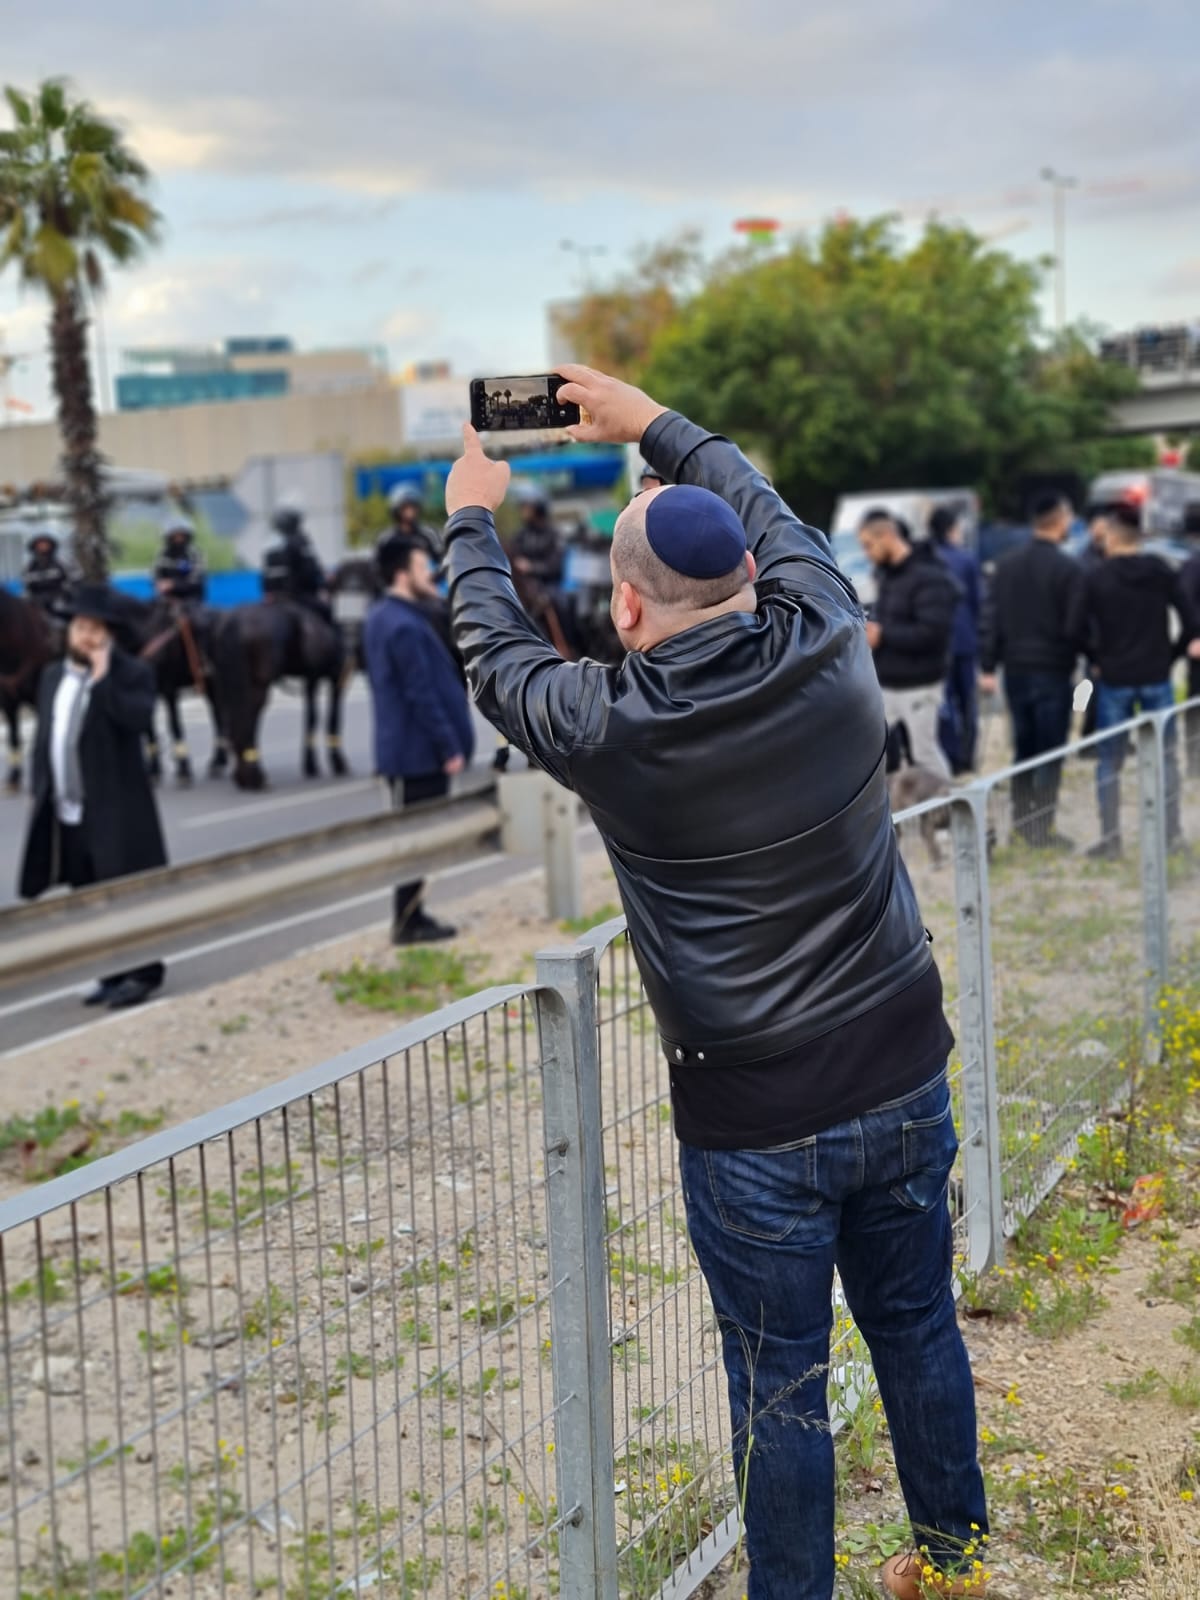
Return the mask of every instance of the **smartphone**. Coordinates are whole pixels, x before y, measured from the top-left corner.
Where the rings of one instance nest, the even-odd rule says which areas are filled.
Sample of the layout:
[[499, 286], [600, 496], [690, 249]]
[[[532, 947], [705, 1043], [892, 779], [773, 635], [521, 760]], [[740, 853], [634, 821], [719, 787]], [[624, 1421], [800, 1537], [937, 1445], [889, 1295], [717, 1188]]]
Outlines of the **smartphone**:
[[471, 424], [477, 431], [506, 431], [560, 428], [579, 423], [582, 417], [578, 405], [560, 403], [557, 398], [558, 389], [567, 381], [557, 373], [528, 376], [500, 376], [473, 379], [470, 384]]

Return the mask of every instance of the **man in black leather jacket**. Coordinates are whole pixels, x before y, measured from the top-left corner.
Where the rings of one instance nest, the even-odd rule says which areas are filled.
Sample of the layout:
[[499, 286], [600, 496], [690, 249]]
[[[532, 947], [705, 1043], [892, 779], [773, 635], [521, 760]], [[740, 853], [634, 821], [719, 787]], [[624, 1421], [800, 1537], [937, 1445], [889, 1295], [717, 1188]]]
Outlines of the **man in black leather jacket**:
[[[833, 1466], [824, 1402], [834, 1266], [873, 1355], [912, 1521], [937, 1564], [954, 1569], [986, 1516], [976, 1453], [972, 1383], [954, 1312], [946, 1184], [957, 1148], [944, 1072], [950, 1046], [939, 977], [891, 825], [884, 772], [885, 720], [861, 609], [823, 534], [802, 525], [737, 449], [613, 379], [569, 365], [560, 394], [592, 418], [571, 431], [581, 440], [636, 444], [669, 483], [638, 496], [620, 516], [613, 543], [614, 622], [628, 653], [620, 668], [561, 661], [520, 608], [493, 522], [509, 469], [484, 457], [473, 431], [447, 485], [447, 564], [455, 634], [479, 708], [532, 760], [583, 797], [606, 843], [668, 1062], [690, 1232], [722, 1326], [739, 1473], [744, 1467], [751, 1596], [825, 1600], [833, 1586]], [[884, 1577], [894, 1595], [917, 1594], [911, 1555], [891, 1560]]]

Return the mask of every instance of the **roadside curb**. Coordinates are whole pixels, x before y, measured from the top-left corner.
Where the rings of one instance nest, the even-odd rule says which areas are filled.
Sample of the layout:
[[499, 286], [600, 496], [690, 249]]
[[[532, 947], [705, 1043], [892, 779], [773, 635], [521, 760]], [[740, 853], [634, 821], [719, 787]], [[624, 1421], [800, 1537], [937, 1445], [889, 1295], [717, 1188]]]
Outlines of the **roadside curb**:
[[82, 957], [105, 952], [216, 919], [335, 880], [341, 882], [377, 869], [391, 869], [477, 846], [495, 838], [500, 827], [500, 812], [492, 803], [467, 800], [455, 806], [452, 816], [422, 822], [420, 826], [393, 828], [385, 835], [316, 854], [304, 854], [270, 866], [229, 871], [186, 886], [173, 882], [154, 888], [147, 880], [147, 892], [126, 903], [99, 905], [94, 910], [73, 906], [68, 898], [45, 905], [44, 920], [16, 927], [0, 941], [0, 981], [44, 971]]

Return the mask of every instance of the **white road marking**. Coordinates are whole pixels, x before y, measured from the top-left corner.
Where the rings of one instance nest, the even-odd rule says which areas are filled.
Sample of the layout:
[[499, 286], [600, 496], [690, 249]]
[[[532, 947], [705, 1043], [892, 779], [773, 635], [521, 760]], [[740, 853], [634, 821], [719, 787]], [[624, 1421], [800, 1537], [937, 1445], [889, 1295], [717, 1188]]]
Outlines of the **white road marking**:
[[[261, 924], [169, 954], [168, 964], [174, 966], [253, 939], [258, 939], [319, 918], [330, 917], [387, 897], [391, 890], [378, 888], [345, 899]], [[89, 983], [69, 985], [0, 1007], [0, 1019], [86, 993], [93, 986]], [[432, 884], [484, 869], [502, 858], [491, 856], [453, 864], [429, 874], [425, 882]], [[543, 870], [539, 866], [503, 879], [505, 883], [523, 881]], [[332, 943], [346, 937], [352, 930], [345, 930], [322, 943]], [[10, 1052], [0, 1053], [0, 1059], [5, 1059]], [[84, 1022], [82, 1028], [96, 1025]]]
[[[55, 1034], [34, 1040], [24, 1045], [0, 1054], [0, 1060], [11, 1060], [38, 1048], [67, 1040], [94, 1029], [122, 1020], [126, 1012], [121, 1010], [92, 1021], [83, 1023]], [[143, 1014], [167, 1003], [167, 996], [135, 1008]]]
[[[327, 783], [301, 793], [245, 802], [239, 805], [174, 822], [173, 826], [180, 830], [199, 828], [293, 807], [327, 801], [331, 798], [378, 790], [381, 796], [381, 811], [383, 808], [383, 795], [378, 779], [372, 778], [347, 782]], [[281, 835], [279, 843], [287, 843], [287, 835]]]

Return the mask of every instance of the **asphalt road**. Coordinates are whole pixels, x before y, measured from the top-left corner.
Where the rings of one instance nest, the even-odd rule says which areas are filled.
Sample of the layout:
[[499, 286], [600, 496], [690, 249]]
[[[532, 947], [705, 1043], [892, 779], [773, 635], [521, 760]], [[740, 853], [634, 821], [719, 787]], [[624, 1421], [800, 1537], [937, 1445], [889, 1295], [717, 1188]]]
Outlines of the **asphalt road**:
[[[386, 790], [372, 775], [370, 704], [365, 681], [356, 677], [346, 695], [343, 720], [343, 750], [352, 771], [347, 777], [306, 779], [301, 775], [303, 702], [296, 693], [275, 689], [263, 720], [260, 744], [270, 791], [256, 794], [239, 792], [228, 777], [212, 780], [204, 776], [213, 743], [206, 707], [190, 695], [184, 702], [185, 729], [196, 779], [190, 787], [180, 787], [174, 779], [163, 713], [159, 712], [159, 734], [168, 771], [158, 791], [170, 862], [178, 864], [305, 832], [333, 822], [369, 817], [388, 808]], [[28, 794], [16, 796], [0, 793], [0, 907], [17, 903], [16, 881], [28, 810]], [[488, 766], [496, 740], [495, 732], [477, 715], [477, 768]], [[33, 721], [28, 719], [23, 730], [27, 753], [33, 737]], [[318, 759], [325, 770], [323, 738], [318, 745]], [[514, 755], [514, 770], [522, 761]]]
[[[169, 1004], [172, 998], [257, 969], [288, 956], [323, 946], [361, 929], [385, 925], [391, 914], [391, 883], [360, 887], [340, 896], [328, 884], [315, 891], [289, 895], [285, 903], [272, 902], [230, 918], [122, 950], [119, 964], [126, 969], [150, 959], [163, 959], [169, 969], [163, 995], [150, 1005]], [[15, 1059], [41, 1043], [104, 1026], [115, 1020], [110, 1014], [85, 1009], [80, 1002], [99, 972], [95, 959], [35, 979], [24, 977], [0, 986], [0, 1064]], [[427, 875], [426, 905], [435, 913], [453, 922], [455, 903], [470, 894], [542, 871], [539, 857], [492, 853], [434, 870]], [[580, 850], [586, 853], [601, 848], [599, 837], [589, 823], [579, 829]]]

